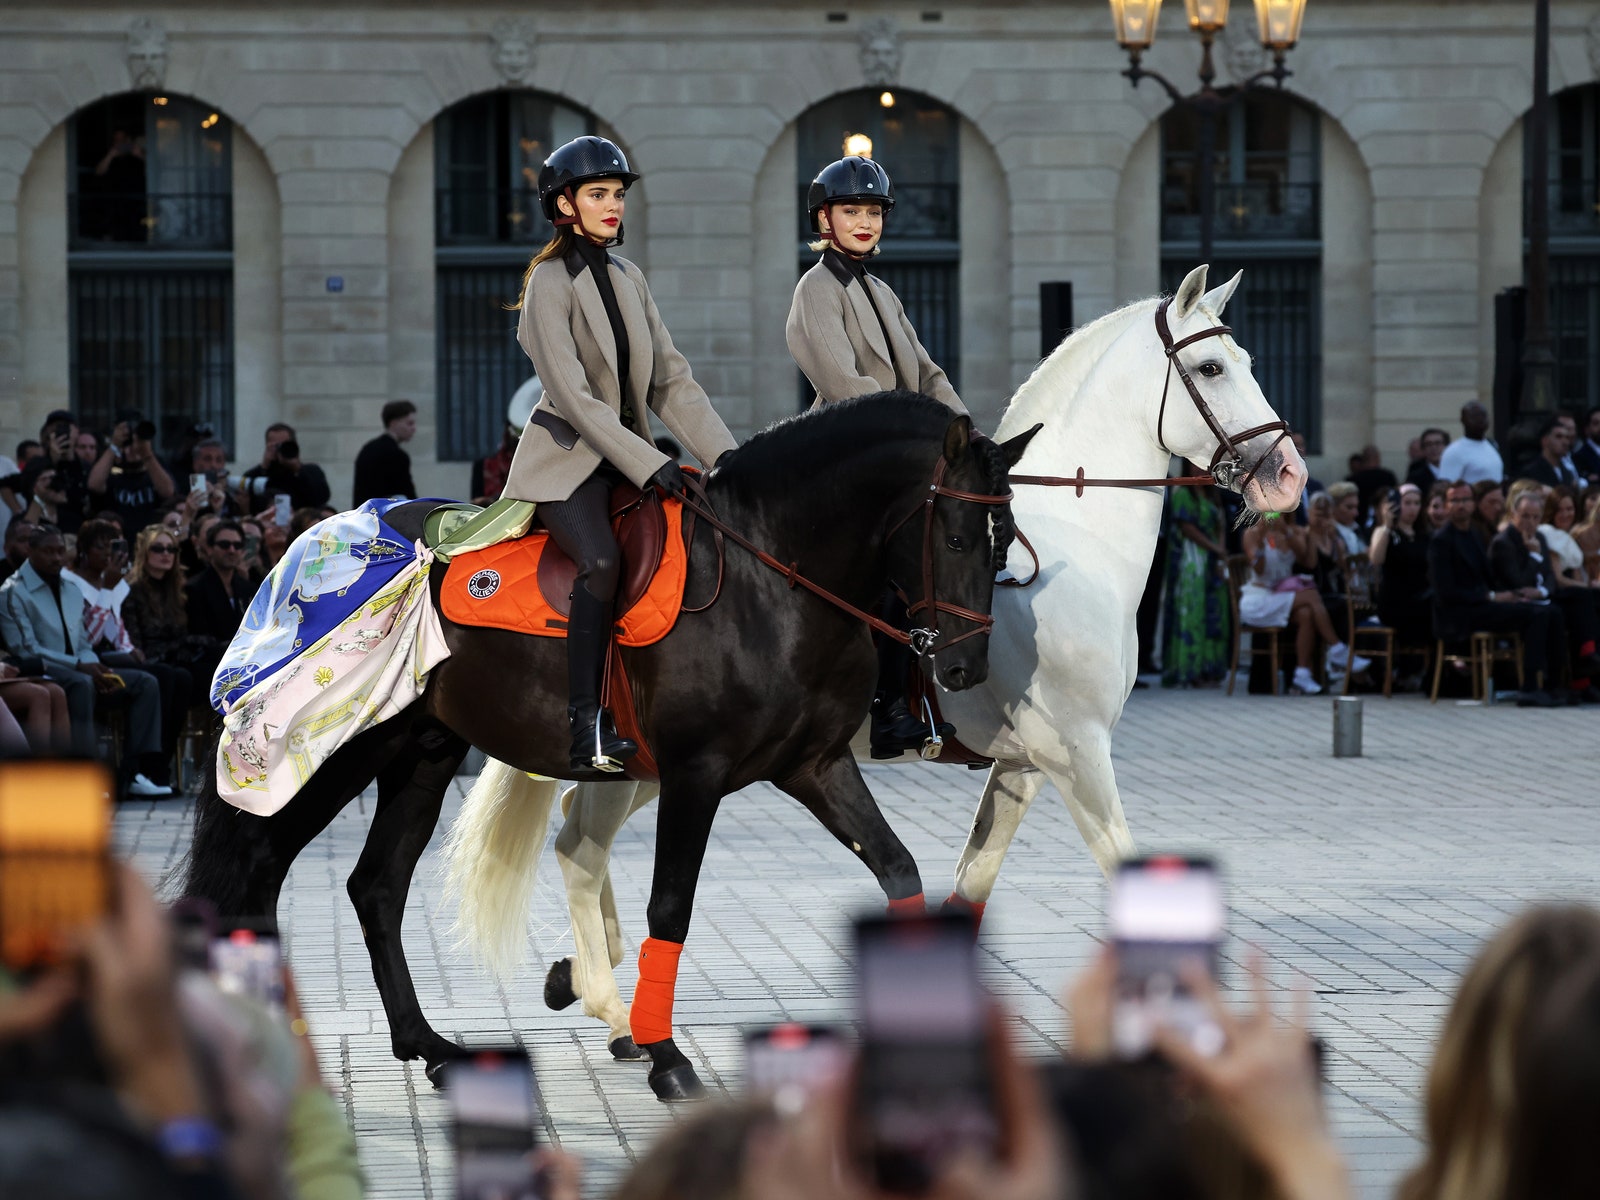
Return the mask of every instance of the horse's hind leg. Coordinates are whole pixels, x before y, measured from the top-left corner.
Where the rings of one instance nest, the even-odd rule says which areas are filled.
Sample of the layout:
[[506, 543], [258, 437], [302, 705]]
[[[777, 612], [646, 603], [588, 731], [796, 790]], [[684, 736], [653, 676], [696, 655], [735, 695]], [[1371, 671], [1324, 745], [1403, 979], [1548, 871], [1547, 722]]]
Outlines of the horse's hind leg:
[[555, 840], [556, 855], [564, 876], [575, 945], [574, 957], [554, 963], [546, 977], [545, 1002], [557, 1010], [581, 998], [585, 1014], [603, 1020], [611, 1030], [608, 1040], [612, 1055], [620, 1059], [645, 1059], [630, 1035], [628, 1010], [620, 996], [613, 971], [625, 953], [609, 873], [610, 850], [620, 828], [633, 813], [656, 798], [660, 790], [655, 784], [585, 784], [580, 784], [564, 801], [565, 820]]
[[954, 889], [946, 905], [969, 907], [980, 916], [993, 889], [1009, 846], [1030, 805], [1045, 782], [1045, 776], [1035, 767], [997, 763], [991, 769], [966, 843], [956, 868]]
[[403, 949], [401, 929], [411, 878], [437, 824], [444, 796], [467, 749], [466, 742], [439, 726], [417, 731], [407, 748], [378, 774], [378, 805], [362, 852], [346, 886], [358, 916], [390, 1030], [392, 1051], [398, 1060], [425, 1059], [429, 1078], [437, 1085], [439, 1068], [464, 1052], [432, 1029], [420, 1007]]

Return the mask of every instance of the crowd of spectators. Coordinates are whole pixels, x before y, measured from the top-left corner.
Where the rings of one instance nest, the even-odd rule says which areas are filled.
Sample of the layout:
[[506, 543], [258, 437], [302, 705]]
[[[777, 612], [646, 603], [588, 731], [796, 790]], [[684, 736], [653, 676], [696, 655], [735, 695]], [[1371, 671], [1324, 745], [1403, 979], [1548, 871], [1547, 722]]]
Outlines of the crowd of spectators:
[[333, 510], [326, 478], [318, 464], [302, 460], [294, 429], [279, 422], [266, 430], [261, 462], [237, 477], [228, 474], [226, 446], [208, 428], [199, 426], [167, 462], [155, 450], [156, 427], [137, 412], [122, 412], [106, 435], [79, 427], [71, 413], [56, 410], [46, 420], [37, 439], [18, 444], [16, 461], [0, 461], [0, 523], [5, 529], [0, 570], [0, 753], [70, 749], [79, 754], [97, 754], [106, 728], [121, 728], [120, 795], [151, 798], [171, 795], [178, 742], [193, 713], [204, 717], [211, 675], [262, 580], [297, 535]]
[[[1462, 407], [1460, 437], [1429, 427], [1414, 438], [1403, 484], [1387, 469], [1372, 445], [1349, 457], [1349, 478], [1326, 486], [1312, 478], [1299, 510], [1244, 526], [1235, 550], [1248, 566], [1238, 597], [1240, 622], [1258, 629], [1293, 629], [1295, 649], [1291, 693], [1314, 694], [1349, 670], [1365, 685], [1382, 685], [1365, 673], [1375, 665], [1344, 646], [1363, 623], [1394, 630], [1398, 653], [1380, 668], [1393, 671], [1402, 690], [1422, 687], [1422, 669], [1442, 638], [1448, 647], [1480, 632], [1520, 638], [1523, 682], [1515, 701], [1533, 707], [1600, 702], [1600, 658], [1595, 655], [1600, 623], [1600, 407], [1583, 415], [1555, 412], [1543, 422], [1537, 453], [1509, 471], [1492, 436], [1485, 406], [1473, 401]], [[1141, 647], [1183, 654], [1172, 633], [1196, 627], [1195, 592], [1176, 572], [1202, 552], [1220, 579], [1223, 548], [1188, 516], [1174, 513], [1163, 531], [1166, 597], [1164, 637], [1142, 622]], [[1183, 670], [1164, 669], [1163, 683], [1203, 687], [1211, 676]], [[1152, 572], [1152, 588], [1160, 591], [1163, 571]], [[1156, 669], [1146, 657], [1141, 670]]]

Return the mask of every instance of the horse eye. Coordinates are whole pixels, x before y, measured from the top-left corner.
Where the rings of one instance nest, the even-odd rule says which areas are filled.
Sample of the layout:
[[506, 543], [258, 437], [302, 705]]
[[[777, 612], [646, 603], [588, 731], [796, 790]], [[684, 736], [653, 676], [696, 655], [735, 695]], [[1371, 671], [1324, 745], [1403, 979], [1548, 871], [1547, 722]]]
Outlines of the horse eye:
[[1213, 360], [1207, 360], [1199, 365], [1198, 370], [1201, 375], [1208, 378], [1220, 376], [1223, 372], [1223, 368], [1220, 362]]
[[950, 550], [957, 552], [965, 551], [968, 547], [966, 540], [959, 535], [950, 535], [947, 540], [947, 545]]

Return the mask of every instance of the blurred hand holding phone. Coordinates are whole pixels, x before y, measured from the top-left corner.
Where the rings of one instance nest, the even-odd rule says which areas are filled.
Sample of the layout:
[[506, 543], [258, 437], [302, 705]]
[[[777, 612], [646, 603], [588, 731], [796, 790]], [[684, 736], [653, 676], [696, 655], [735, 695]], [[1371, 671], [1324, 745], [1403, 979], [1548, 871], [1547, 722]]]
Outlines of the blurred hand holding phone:
[[1120, 865], [1109, 890], [1107, 926], [1116, 952], [1115, 996], [1111, 1017], [1112, 1044], [1119, 1057], [1138, 1058], [1150, 1052], [1160, 1027], [1174, 1028], [1199, 1055], [1214, 1055], [1223, 1048], [1224, 1035], [1204, 997], [1196, 996], [1183, 979], [1185, 963], [1195, 964], [1215, 982], [1225, 918], [1220, 879], [1212, 860], [1169, 855], [1130, 860]]
[[457, 1168], [457, 1200], [544, 1200], [546, 1190], [533, 1157], [536, 1148], [535, 1125], [538, 1119], [532, 1064], [524, 1050], [514, 1047], [481, 1050], [449, 1067], [444, 1086], [451, 1104]]
[[219, 990], [225, 994], [247, 996], [281, 1016], [286, 1013], [285, 975], [280, 942], [275, 922], [267, 919], [224, 921], [210, 944], [210, 966]]
[[63, 761], [24, 761], [0, 764], [0, 959], [11, 970], [25, 971], [62, 962], [75, 935], [107, 912], [110, 895], [110, 777], [99, 763]]
[[748, 1029], [744, 1032], [745, 1055], [745, 1083], [748, 1094], [770, 1098], [778, 1112], [789, 1116], [801, 1110], [812, 1093], [842, 1077], [849, 1064], [850, 1051], [844, 1030], [835, 1026], [787, 1023]]
[[870, 1179], [883, 1191], [913, 1195], [928, 1191], [945, 1163], [959, 1156], [995, 1157], [999, 1140], [994, 1071], [996, 1048], [992, 998], [977, 973], [975, 924], [965, 914], [930, 914], [917, 917], [872, 917], [857, 922], [856, 936], [861, 1044], [852, 1125], [856, 1156]]

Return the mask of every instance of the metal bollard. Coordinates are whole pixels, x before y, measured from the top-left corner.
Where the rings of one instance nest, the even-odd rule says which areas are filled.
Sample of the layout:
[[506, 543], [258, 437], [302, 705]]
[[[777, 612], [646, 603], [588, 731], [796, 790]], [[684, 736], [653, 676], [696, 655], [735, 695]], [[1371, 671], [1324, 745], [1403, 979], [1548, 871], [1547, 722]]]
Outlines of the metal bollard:
[[1333, 757], [1362, 757], [1362, 738], [1363, 698], [1356, 696], [1341, 696], [1333, 699]]

